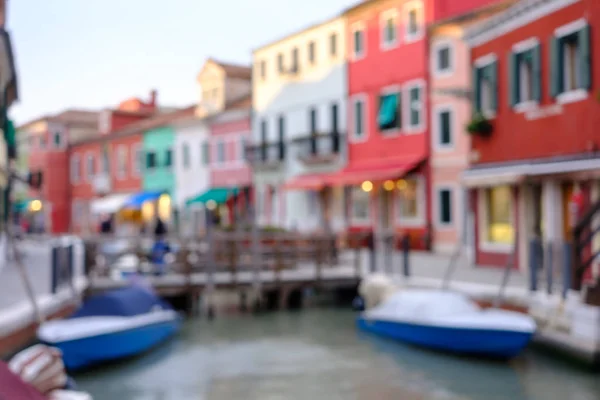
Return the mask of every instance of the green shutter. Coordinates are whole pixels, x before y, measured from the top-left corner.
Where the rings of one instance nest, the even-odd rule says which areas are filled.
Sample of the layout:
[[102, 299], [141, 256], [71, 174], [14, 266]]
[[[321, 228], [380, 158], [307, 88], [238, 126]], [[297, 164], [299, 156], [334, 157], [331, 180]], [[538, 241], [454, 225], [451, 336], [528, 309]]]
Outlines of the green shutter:
[[498, 109], [498, 62], [496, 61], [489, 65], [489, 74], [491, 86], [493, 92], [491, 102], [491, 107], [493, 111], [497, 111]]
[[508, 58], [508, 68], [510, 89], [510, 104], [513, 108], [519, 101], [519, 90], [518, 67], [518, 55], [510, 50]]
[[472, 73], [472, 101], [473, 113], [479, 113], [481, 110], [480, 81], [481, 79], [481, 69], [477, 67], [474, 67]]
[[561, 40], [552, 36], [550, 44], [550, 86], [551, 96], [555, 97], [562, 92], [562, 69], [561, 44]]
[[578, 34], [578, 38], [580, 47], [580, 54], [581, 60], [580, 64], [581, 82], [581, 87], [587, 90], [591, 88], [591, 70], [590, 37], [590, 26], [586, 25]]
[[532, 80], [533, 78], [532, 87], [532, 96], [533, 100], [537, 101], [541, 101], [541, 91], [542, 81], [541, 74], [542, 76], [541, 65], [541, 47], [538, 43], [532, 50], [532, 69], [533, 73]]

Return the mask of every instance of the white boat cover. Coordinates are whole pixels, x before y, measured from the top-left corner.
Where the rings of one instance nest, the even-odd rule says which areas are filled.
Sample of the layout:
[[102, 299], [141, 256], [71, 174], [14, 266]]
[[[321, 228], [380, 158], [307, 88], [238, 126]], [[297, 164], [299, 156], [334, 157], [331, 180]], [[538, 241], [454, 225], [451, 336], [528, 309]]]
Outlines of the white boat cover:
[[164, 322], [172, 321], [178, 318], [177, 312], [173, 310], [157, 310], [146, 314], [138, 315], [129, 317], [115, 316], [96, 316], [84, 317], [62, 320], [54, 320], [43, 323], [38, 330], [37, 334], [39, 339], [47, 343], [53, 344], [71, 340], [74, 340], [133, 329], [141, 326]]
[[446, 291], [422, 290], [401, 290], [391, 296], [387, 301], [363, 314], [366, 319], [453, 328], [474, 329], [484, 329], [526, 332], [534, 332], [536, 328], [535, 321], [529, 316], [517, 312], [494, 309], [482, 310], [478, 305], [463, 294]]
[[95, 215], [106, 214], [110, 214], [119, 211], [125, 203], [131, 196], [131, 194], [112, 194], [101, 198], [91, 201], [90, 206], [91, 213]]

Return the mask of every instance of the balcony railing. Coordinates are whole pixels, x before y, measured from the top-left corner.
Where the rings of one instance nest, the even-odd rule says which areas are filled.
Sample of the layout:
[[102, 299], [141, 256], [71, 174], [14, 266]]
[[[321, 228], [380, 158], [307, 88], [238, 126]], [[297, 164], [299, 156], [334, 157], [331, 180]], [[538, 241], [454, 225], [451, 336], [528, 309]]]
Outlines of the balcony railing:
[[276, 142], [278, 143], [265, 143], [252, 145], [245, 147], [245, 156], [248, 163], [255, 167], [268, 166], [277, 166], [284, 161], [286, 150], [285, 143]]
[[296, 139], [295, 141], [298, 147], [298, 158], [306, 163], [314, 163], [331, 162], [338, 159], [342, 152], [343, 135], [338, 132], [331, 132], [329, 133], [315, 133]]

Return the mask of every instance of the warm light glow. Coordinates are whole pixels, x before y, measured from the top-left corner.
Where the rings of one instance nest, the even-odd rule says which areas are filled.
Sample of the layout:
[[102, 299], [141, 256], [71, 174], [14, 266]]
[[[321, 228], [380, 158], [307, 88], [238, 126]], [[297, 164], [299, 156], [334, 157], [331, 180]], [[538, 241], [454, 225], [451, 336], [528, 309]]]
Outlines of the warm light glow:
[[210, 200], [206, 202], [206, 208], [211, 211], [215, 209], [217, 205], [215, 201], [214, 200]]
[[402, 191], [403, 189], [404, 191], [407, 187], [407, 183], [406, 180], [402, 179], [400, 181], [399, 179], [396, 183], [397, 188]]
[[361, 189], [366, 192], [370, 192], [373, 188], [373, 186], [372, 182], [368, 181], [364, 181], [361, 185]]
[[386, 191], [392, 191], [394, 189], [395, 185], [393, 181], [392, 180], [388, 180], [384, 182], [383, 186]]
[[167, 194], [163, 194], [159, 197], [158, 202], [158, 215], [161, 220], [165, 221], [169, 221], [171, 216], [171, 199], [169, 195]]
[[148, 201], [142, 204], [141, 212], [142, 216], [142, 219], [147, 222], [152, 221], [154, 217], [154, 205], [152, 202]]
[[30, 204], [30, 210], [34, 212], [40, 211], [42, 208], [42, 202], [39, 200], [33, 200]]

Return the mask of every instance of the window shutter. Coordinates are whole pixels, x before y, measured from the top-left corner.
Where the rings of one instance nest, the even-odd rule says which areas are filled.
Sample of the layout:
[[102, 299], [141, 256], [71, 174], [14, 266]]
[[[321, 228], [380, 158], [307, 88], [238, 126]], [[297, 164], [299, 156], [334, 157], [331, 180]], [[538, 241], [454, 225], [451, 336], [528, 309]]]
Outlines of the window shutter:
[[474, 113], [479, 113], [481, 110], [480, 81], [481, 81], [481, 69], [474, 66], [472, 74], [472, 105]]
[[542, 81], [541, 74], [542, 76], [541, 65], [541, 45], [539, 44], [532, 49], [532, 65], [533, 77], [532, 75], [533, 100], [537, 101], [541, 101], [541, 91]]
[[508, 58], [508, 66], [510, 90], [510, 104], [513, 108], [519, 101], [519, 86], [518, 63], [518, 55], [510, 50]]
[[562, 76], [562, 59], [560, 56], [561, 51], [560, 46], [560, 41], [557, 37], [552, 37], [550, 44], [550, 88], [552, 97], [556, 97], [562, 90], [562, 84], [561, 80]]
[[580, 65], [581, 71], [581, 87], [587, 90], [591, 88], [591, 65], [590, 42], [590, 27], [591, 26], [587, 25], [578, 33], [578, 37], [580, 45], [580, 53], [581, 61]]
[[493, 92], [491, 102], [491, 107], [494, 112], [498, 110], [498, 73], [498, 62], [496, 61], [489, 65], [490, 71], [489, 75], [490, 77], [490, 81]]

